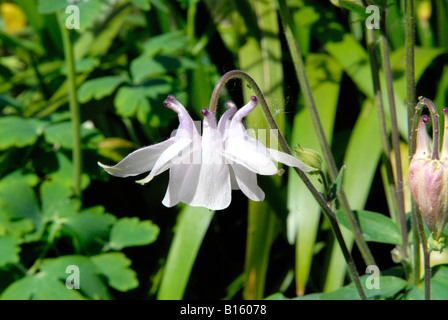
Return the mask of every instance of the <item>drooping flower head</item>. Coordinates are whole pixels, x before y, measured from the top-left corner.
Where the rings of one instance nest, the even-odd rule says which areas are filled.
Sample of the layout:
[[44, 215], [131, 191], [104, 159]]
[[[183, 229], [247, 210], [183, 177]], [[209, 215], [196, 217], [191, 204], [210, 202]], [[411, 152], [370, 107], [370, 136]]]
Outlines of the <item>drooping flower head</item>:
[[444, 108], [445, 121], [444, 140], [442, 145], [441, 158], [439, 159], [437, 151], [431, 152], [431, 146], [430, 139], [426, 130], [426, 125], [429, 121], [429, 117], [425, 115], [421, 116], [418, 128], [416, 152], [414, 154], [410, 164], [408, 175], [410, 188], [412, 195], [422, 214], [426, 224], [434, 235], [436, 240], [440, 236], [447, 222], [448, 206], [448, 133], [447, 118], [448, 109]]
[[265, 195], [257, 183], [257, 174], [264, 175], [272, 175], [280, 173], [276, 163], [282, 163], [309, 172], [315, 170], [293, 156], [267, 147], [259, 141], [249, 135], [241, 120], [257, 106], [257, 98], [252, 96], [248, 103], [238, 110], [235, 104], [227, 103], [228, 108], [217, 124], [214, 112], [204, 108], [200, 111], [204, 117], [203, 123], [202, 138], [198, 133], [191, 118], [185, 108], [172, 96], [168, 96], [163, 105], [178, 113], [179, 125], [176, 136], [157, 144], [139, 149], [126, 157], [116, 165], [112, 167], [100, 164], [107, 172], [115, 176], [124, 177], [133, 176], [150, 171], [149, 176], [136, 182], [143, 184], [149, 182], [157, 175], [169, 169], [170, 173], [169, 186], [162, 203], [169, 208], [180, 202], [193, 206], [199, 206], [208, 208], [212, 210], [221, 210], [230, 206], [232, 189], [241, 191], [250, 199], [256, 201], [263, 201]]

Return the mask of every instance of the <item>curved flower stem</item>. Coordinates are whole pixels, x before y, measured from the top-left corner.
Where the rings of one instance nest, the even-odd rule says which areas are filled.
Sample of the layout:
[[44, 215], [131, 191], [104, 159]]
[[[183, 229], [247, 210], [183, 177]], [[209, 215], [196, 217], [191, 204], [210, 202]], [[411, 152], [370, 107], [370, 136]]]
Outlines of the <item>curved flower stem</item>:
[[[312, 120], [314, 128], [320, 144], [328, 169], [329, 175], [332, 181], [336, 181], [338, 174], [337, 167], [328, 143], [326, 139], [318, 113], [305, 69], [300, 49], [293, 31], [291, 18], [285, 0], [279, 0], [279, 5], [281, 20], [284, 27], [287, 42], [299, 83], [304, 95], [304, 99]], [[341, 188], [338, 197], [340, 203], [347, 217], [357, 245], [367, 265], [376, 265], [375, 261], [364, 239], [356, 218], [350, 207], [347, 197], [342, 187]]]
[[81, 197], [81, 184], [82, 162], [80, 128], [80, 112], [76, 94], [76, 75], [74, 65], [74, 59], [73, 50], [68, 29], [65, 26], [63, 22], [58, 18], [63, 41], [64, 53], [67, 67], [68, 79], [68, 85], [69, 105], [71, 114], [73, 141], [73, 156], [74, 178], [73, 186], [74, 188], [74, 195], [79, 198]]
[[[367, 297], [361, 284], [357, 270], [353, 259], [347, 247], [340, 228], [334, 211], [328, 206], [326, 201], [321, 194], [314, 186], [303, 171], [297, 168], [294, 168], [296, 172], [310, 191], [313, 196], [322, 208], [324, 213], [329, 220], [333, 231], [341, 249], [345, 259], [349, 267], [349, 271], [352, 279], [355, 285], [361, 298], [366, 301]], [[210, 111], [215, 112], [218, 100], [220, 90], [230, 79], [240, 79], [248, 81], [251, 87], [254, 91], [266, 116], [270, 128], [278, 132], [279, 143], [282, 150], [289, 155], [293, 155], [286, 140], [280, 132], [263, 94], [253, 78], [243, 71], [235, 70], [226, 73], [218, 82], [213, 91], [210, 103]]]

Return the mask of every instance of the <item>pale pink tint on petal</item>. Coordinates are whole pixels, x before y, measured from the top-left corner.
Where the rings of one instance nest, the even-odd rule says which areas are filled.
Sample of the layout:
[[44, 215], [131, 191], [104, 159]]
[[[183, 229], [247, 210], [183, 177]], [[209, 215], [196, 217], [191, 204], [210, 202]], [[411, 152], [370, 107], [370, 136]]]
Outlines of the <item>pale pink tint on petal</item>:
[[421, 158], [428, 158], [428, 160], [431, 156], [431, 152], [430, 139], [426, 129], [426, 124], [429, 120], [428, 116], [424, 115], [420, 118], [418, 129], [417, 138], [416, 150], [415, 153], [413, 157], [416, 158], [416, 157]]
[[442, 146], [441, 153], [441, 160], [447, 160], [448, 158], [448, 107], [447, 109], [446, 107], [442, 109], [444, 116], [444, 130]]
[[230, 107], [221, 117], [218, 123], [217, 127], [223, 137], [224, 138], [225, 138], [224, 135], [228, 130], [230, 126], [231, 122], [230, 117], [232, 117], [237, 111], [237, 109], [236, 105], [232, 103], [228, 103], [228, 104]]

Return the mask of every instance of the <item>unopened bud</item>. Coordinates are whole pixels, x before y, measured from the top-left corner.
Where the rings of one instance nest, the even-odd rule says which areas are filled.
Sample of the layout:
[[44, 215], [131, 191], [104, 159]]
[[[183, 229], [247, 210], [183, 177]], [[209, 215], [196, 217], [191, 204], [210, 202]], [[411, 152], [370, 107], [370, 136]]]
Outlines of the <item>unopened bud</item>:
[[303, 148], [299, 145], [297, 145], [294, 150], [295, 150], [297, 158], [309, 166], [315, 169], [315, 171], [320, 171], [322, 167], [322, 158], [319, 153], [319, 152], [316, 151], [311, 149]]
[[437, 240], [441, 234], [446, 223], [446, 219], [448, 211], [448, 164], [444, 161], [431, 158], [429, 143], [429, 137], [426, 131], [426, 124], [429, 120], [426, 116], [422, 116], [419, 123], [417, 139], [417, 148], [410, 164], [408, 175], [410, 188], [412, 195], [422, 214], [426, 224]]

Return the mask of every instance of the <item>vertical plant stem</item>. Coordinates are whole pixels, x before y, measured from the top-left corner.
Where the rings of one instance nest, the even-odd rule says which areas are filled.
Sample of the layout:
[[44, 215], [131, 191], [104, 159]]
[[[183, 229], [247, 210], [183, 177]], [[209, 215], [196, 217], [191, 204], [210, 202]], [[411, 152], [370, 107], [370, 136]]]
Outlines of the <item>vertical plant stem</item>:
[[[281, 20], [284, 27], [287, 42], [291, 55], [299, 83], [304, 95], [305, 102], [308, 109], [327, 165], [329, 174], [332, 181], [336, 180], [338, 172], [334, 159], [324, 133], [317, 110], [307, 76], [305, 70], [303, 61], [300, 50], [293, 31], [291, 19], [286, 5], [285, 0], [279, 0], [279, 4]], [[357, 245], [367, 265], [376, 265], [375, 261], [366, 242], [363, 238], [359, 225], [351, 209], [343, 188], [341, 188], [338, 198], [347, 217], [349, 222]]]
[[[414, 0], [405, 0], [405, 66], [406, 88], [406, 97], [408, 121], [408, 135], [409, 137], [408, 152], [410, 159], [414, 153], [415, 122], [414, 107], [417, 102], [416, 86], [415, 81], [415, 50], [414, 46], [415, 32], [414, 7]], [[417, 223], [417, 207], [411, 196], [411, 222], [414, 247], [413, 248], [413, 278], [414, 284], [418, 284], [420, 281], [420, 258], [421, 260], [419, 245], [419, 232]]]
[[[391, 162], [391, 151], [385, 117], [384, 107], [379, 75], [380, 73], [380, 69], [376, 54], [376, 38], [374, 29], [366, 29], [366, 42], [369, 55], [372, 74], [372, 79], [375, 95], [375, 104], [377, 111], [381, 141], [383, 148], [383, 162], [385, 167], [388, 187], [387, 189], [388, 195], [391, 200], [391, 207], [390, 209], [392, 217], [396, 223], [400, 223], [399, 218], [397, 196], [395, 190], [396, 187]], [[363, 1], [364, 5], [367, 6], [367, 1]]]
[[[405, 66], [406, 88], [407, 99], [406, 99], [408, 115], [408, 129], [409, 137], [413, 134], [412, 129], [414, 125], [413, 121], [414, 107], [417, 103], [415, 79], [415, 67], [414, 54], [415, 50], [414, 45], [415, 32], [414, 9], [414, 0], [405, 0]], [[410, 144], [409, 147], [409, 155], [412, 156], [414, 152], [414, 146]]]
[[70, 38], [69, 30], [66, 28], [62, 19], [58, 19], [61, 33], [68, 76], [68, 86], [69, 106], [71, 115], [73, 142], [73, 150], [72, 152], [74, 173], [73, 180], [74, 195], [79, 198], [81, 197], [81, 184], [82, 162], [80, 128], [80, 112], [76, 92], [77, 92], [76, 85], [74, 59], [73, 49]]
[[423, 250], [424, 266], [424, 278], [425, 296], [425, 300], [430, 300], [430, 280], [431, 276], [430, 259], [430, 253], [428, 250], [426, 237], [423, 224], [423, 219], [421, 214], [419, 210], [416, 210], [416, 216], [415, 218], [417, 222], [417, 225], [420, 239]]
[[408, 246], [407, 244], [408, 240], [406, 220], [404, 205], [402, 167], [400, 147], [400, 138], [398, 130], [398, 125], [394, 94], [392, 73], [390, 64], [388, 40], [386, 34], [386, 14], [383, 10], [380, 23], [382, 34], [381, 36], [382, 40], [382, 63], [385, 75], [388, 98], [389, 102], [392, 132], [392, 142], [395, 159], [396, 179], [396, 188], [395, 188], [399, 214], [402, 238], [402, 243], [403, 253], [405, 258], [408, 256], [407, 251]]
[[[294, 168], [297, 173], [321, 207], [329, 220], [333, 231], [348, 265], [351, 278], [355, 285], [361, 298], [366, 301], [367, 297], [361, 284], [357, 270], [353, 259], [347, 247], [334, 212], [327, 204], [321, 193], [317, 190], [308, 178], [305, 173], [297, 168]], [[220, 80], [213, 91], [210, 103], [210, 111], [215, 112], [220, 90], [230, 79], [240, 79], [248, 81], [252, 89], [253, 89], [264, 112], [271, 130], [276, 130], [278, 133], [279, 144], [284, 153], [292, 155], [291, 151], [288, 144], [280, 131], [265, 99], [260, 89], [254, 80], [245, 72], [239, 70], [235, 70], [226, 73]]]

